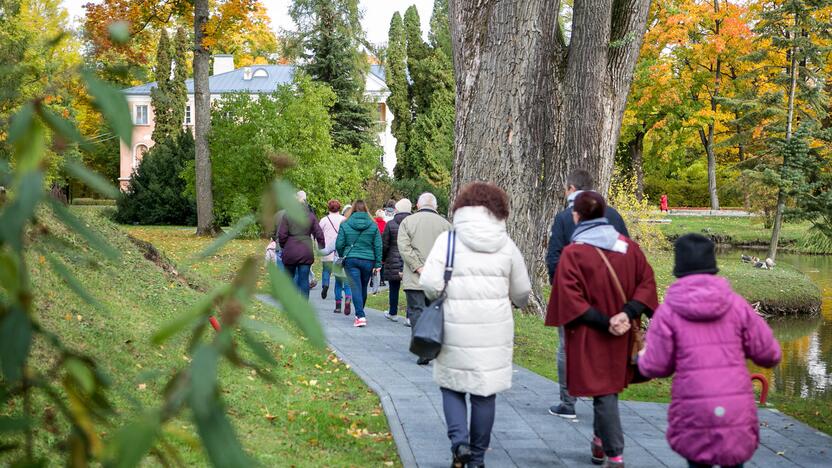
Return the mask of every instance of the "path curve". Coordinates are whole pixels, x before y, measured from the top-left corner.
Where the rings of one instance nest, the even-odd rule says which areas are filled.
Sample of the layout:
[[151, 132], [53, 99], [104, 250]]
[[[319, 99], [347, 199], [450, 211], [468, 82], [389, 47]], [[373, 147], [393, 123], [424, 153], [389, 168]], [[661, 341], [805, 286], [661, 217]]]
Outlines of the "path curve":
[[[317, 312], [331, 348], [379, 396], [404, 467], [448, 467], [451, 457], [444, 421], [440, 391], [432, 379], [432, 366], [418, 366], [408, 348], [410, 329], [385, 319], [380, 311], [367, 309], [368, 327], [359, 330], [352, 326], [352, 317], [333, 313], [333, 299], [322, 300], [316, 287], [310, 299]], [[513, 386], [509, 391], [498, 394], [496, 416], [490, 451], [485, 455], [488, 467], [590, 467], [589, 445], [592, 434], [592, 400], [580, 399], [577, 406], [578, 420], [572, 421], [549, 415], [546, 408], [555, 401], [556, 383], [515, 364]], [[832, 467], [832, 438], [774, 410], [760, 409], [762, 443], [749, 466], [768, 467]], [[664, 437], [667, 404], [621, 401], [621, 416], [625, 434], [625, 460], [628, 467], [687, 467], [685, 461], [670, 449]]]

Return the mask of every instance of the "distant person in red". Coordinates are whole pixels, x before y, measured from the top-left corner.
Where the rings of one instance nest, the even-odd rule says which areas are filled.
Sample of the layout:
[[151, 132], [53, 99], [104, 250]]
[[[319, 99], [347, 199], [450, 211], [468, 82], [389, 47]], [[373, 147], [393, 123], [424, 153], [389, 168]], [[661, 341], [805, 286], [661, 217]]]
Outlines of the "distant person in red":
[[373, 219], [377, 225], [379, 232], [383, 232], [387, 222], [385, 219], [385, 211], [380, 209], [375, 212], [375, 216], [376, 215]]
[[668, 199], [667, 195], [663, 194], [660, 199], [660, 210], [663, 212], [669, 212]]

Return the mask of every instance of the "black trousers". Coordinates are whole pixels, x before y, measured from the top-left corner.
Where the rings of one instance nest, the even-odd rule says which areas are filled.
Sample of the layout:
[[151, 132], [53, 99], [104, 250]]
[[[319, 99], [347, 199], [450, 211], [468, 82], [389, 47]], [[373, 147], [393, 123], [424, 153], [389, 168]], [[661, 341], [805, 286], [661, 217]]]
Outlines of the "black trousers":
[[594, 417], [593, 421], [594, 433], [601, 439], [605, 455], [609, 457], [614, 457], [622, 455], [624, 450], [624, 437], [620, 417], [617, 394], [593, 397]]
[[406, 300], [407, 305], [406, 312], [407, 319], [416, 320], [423, 309], [427, 307], [430, 303], [425, 294], [424, 291], [416, 290], [405, 290]]
[[[702, 464], [688, 460], [688, 464], [689, 468], [711, 468], [715, 465]], [[740, 465], [723, 466], [722, 468], [743, 468], [744, 464], [738, 464]]]

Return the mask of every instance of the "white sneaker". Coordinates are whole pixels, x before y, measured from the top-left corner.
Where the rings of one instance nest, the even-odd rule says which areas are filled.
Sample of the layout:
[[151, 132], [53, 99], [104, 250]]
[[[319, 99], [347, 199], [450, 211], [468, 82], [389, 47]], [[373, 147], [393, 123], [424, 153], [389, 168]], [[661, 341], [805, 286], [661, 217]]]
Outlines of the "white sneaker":
[[367, 323], [366, 318], [360, 318], [356, 317], [354, 321], [354, 327], [358, 328], [361, 327], [366, 327]]
[[404, 325], [407, 327], [411, 327], [411, 320], [408, 318], [406, 318]]
[[386, 318], [390, 321], [394, 322], [398, 322], [398, 317], [395, 315], [391, 315], [387, 313], [384, 313], [385, 318]]

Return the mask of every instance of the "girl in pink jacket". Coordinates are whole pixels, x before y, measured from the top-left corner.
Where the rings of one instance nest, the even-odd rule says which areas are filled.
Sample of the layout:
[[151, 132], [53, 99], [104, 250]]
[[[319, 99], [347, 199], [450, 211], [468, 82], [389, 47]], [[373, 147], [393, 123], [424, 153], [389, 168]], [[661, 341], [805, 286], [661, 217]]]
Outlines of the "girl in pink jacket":
[[664, 302], [655, 313], [647, 333], [646, 346], [638, 361], [639, 370], [645, 377], [660, 378], [676, 374], [672, 386], [672, 401], [669, 409], [667, 439], [672, 449], [688, 460], [689, 466], [695, 468], [717, 465], [724, 467], [740, 467], [752, 457], [759, 443], [759, 426], [752, 384], [746, 362], [747, 357], [760, 367], [774, 367], [781, 360], [781, 350], [768, 325], [743, 298], [733, 291], [728, 281], [718, 276], [713, 242], [701, 235], [689, 234], [676, 240], [674, 274], [678, 279], [668, 290]]

